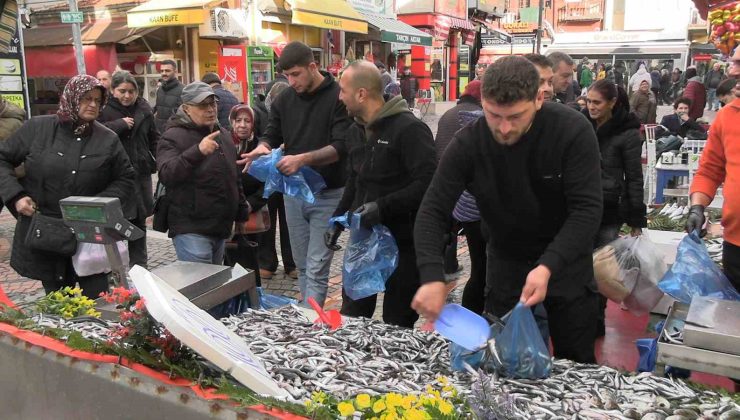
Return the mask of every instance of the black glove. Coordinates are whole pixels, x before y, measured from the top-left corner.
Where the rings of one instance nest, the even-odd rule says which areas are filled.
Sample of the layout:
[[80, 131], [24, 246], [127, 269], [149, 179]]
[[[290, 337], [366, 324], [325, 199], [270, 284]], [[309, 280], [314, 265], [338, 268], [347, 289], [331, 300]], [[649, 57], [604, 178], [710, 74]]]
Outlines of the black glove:
[[338, 238], [344, 229], [344, 226], [338, 223], [333, 223], [327, 230], [324, 235], [324, 240], [325, 246], [329, 249], [333, 251], [337, 251], [341, 249], [341, 246], [337, 245]]
[[370, 229], [374, 226], [381, 223], [380, 210], [376, 202], [368, 202], [355, 210], [354, 213], [359, 214], [360, 218], [360, 224], [363, 228]]
[[689, 233], [694, 231], [698, 231], [700, 237], [704, 237], [707, 233], [705, 229], [702, 228], [705, 222], [705, 218], [704, 213], [705, 207], [701, 205], [692, 205], [689, 212], [687, 221], [685, 226], [685, 230]]

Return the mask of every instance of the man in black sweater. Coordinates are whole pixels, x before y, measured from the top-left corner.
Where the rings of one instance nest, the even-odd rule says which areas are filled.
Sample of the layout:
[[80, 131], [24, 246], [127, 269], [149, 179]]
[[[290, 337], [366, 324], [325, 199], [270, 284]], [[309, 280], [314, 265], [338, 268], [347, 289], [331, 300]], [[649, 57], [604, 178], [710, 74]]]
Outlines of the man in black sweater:
[[292, 87], [283, 91], [272, 101], [268, 123], [259, 146], [252, 152], [242, 156], [245, 164], [262, 155], [267, 154], [274, 148], [284, 146], [285, 156], [277, 163], [277, 168], [286, 175], [292, 175], [304, 166], [310, 166], [322, 175], [328, 187], [316, 194], [314, 203], [308, 203], [293, 197], [285, 196], [286, 216], [294, 259], [299, 271], [299, 284], [303, 303], [312, 296], [322, 307], [326, 298], [328, 278], [333, 252], [325, 246], [323, 238], [329, 219], [339, 203], [345, 181], [343, 159], [346, 154], [345, 135], [351, 122], [344, 105], [339, 99], [339, 85], [329, 73], [319, 71], [310, 47], [300, 42], [291, 42], [285, 48], [278, 62]]
[[549, 317], [549, 327], [556, 357], [594, 363], [597, 301], [593, 280], [592, 243], [600, 224], [602, 209], [599, 150], [594, 131], [583, 116], [571, 108], [544, 101], [543, 93], [539, 90], [539, 75], [533, 64], [521, 57], [512, 56], [499, 59], [486, 70], [482, 89], [484, 117], [458, 132], [443, 156], [416, 218], [414, 240], [422, 285], [411, 303], [414, 309], [429, 320], [436, 320], [445, 302], [446, 288], [444, 283], [442, 255], [443, 239], [455, 201], [465, 189], [476, 198], [482, 219], [489, 227], [486, 311], [502, 317], [519, 301], [531, 307], [543, 301]]
[[[347, 133], [347, 145], [349, 150], [348, 179], [342, 199], [334, 214], [340, 215], [350, 211], [360, 214], [360, 224], [369, 230], [378, 223], [387, 226], [395, 238], [399, 251], [398, 266], [387, 282], [383, 306], [383, 318], [386, 323], [412, 328], [419, 316], [411, 307], [411, 301], [419, 286], [419, 277], [413, 243], [413, 224], [419, 205], [436, 169], [436, 158], [432, 133], [428, 126], [413, 115], [404, 99], [400, 95], [384, 100], [381, 75], [373, 63], [358, 59], [346, 69], [340, 81], [340, 98], [355, 121]], [[353, 301], [343, 290], [342, 315], [372, 318], [376, 305], [376, 295]], [[336, 242], [343, 228], [336, 224], [328, 229], [325, 235], [326, 247], [337, 250]]]

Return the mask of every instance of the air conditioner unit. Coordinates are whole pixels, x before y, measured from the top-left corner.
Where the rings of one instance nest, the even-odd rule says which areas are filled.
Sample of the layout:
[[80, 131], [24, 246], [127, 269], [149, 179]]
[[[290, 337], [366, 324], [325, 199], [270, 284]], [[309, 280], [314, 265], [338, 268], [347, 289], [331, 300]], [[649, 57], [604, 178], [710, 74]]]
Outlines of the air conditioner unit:
[[248, 31], [247, 14], [245, 10], [220, 8], [214, 8], [209, 11], [209, 19], [199, 27], [199, 33], [200, 37], [209, 38], [248, 38]]

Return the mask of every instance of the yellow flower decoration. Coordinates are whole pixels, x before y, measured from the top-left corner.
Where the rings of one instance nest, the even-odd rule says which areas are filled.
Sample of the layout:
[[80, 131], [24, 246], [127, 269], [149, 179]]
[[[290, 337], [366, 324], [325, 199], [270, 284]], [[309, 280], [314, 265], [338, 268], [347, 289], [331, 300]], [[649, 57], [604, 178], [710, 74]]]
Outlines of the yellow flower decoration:
[[354, 405], [350, 402], [344, 401], [338, 404], [337, 408], [341, 415], [345, 417], [348, 417], [353, 415], [355, 411]]
[[438, 408], [442, 414], [447, 415], [451, 414], [453, 409], [453, 405], [444, 400], [440, 400]]
[[448, 378], [444, 376], [441, 376], [436, 379], [439, 384], [444, 386], [448, 384]]
[[371, 399], [370, 395], [366, 394], [359, 394], [356, 398], [356, 402], [357, 408], [362, 410], [363, 409], [369, 408], [371, 405]]
[[372, 409], [374, 413], [380, 413], [386, 409], [386, 405], [382, 399], [379, 399], [373, 404]]
[[401, 406], [401, 405], [403, 401], [403, 397], [399, 394], [395, 393], [390, 393], [386, 395], [386, 405], [390, 408]]
[[411, 409], [414, 403], [417, 402], [417, 397], [414, 395], [410, 394], [403, 397], [403, 399], [401, 405], [405, 410]]
[[390, 411], [385, 413], [381, 416], [381, 420], [398, 420], [399, 417], [395, 411]]
[[422, 411], [415, 409], [412, 409], [405, 411], [403, 416], [404, 420], [425, 420], [430, 419], [430, 416], [426, 413]]

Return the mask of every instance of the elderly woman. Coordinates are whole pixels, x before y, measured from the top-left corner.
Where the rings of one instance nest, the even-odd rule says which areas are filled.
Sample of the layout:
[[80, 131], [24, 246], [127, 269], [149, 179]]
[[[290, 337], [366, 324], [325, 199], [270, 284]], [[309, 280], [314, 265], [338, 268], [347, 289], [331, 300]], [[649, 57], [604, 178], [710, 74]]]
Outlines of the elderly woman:
[[[129, 208], [127, 213], [136, 214], [132, 222], [146, 233], [146, 218], [152, 214], [153, 208], [152, 173], [156, 172], [156, 163], [154, 157], [159, 136], [154, 119], [153, 111], [147, 101], [139, 96], [139, 88], [134, 78], [126, 71], [119, 71], [113, 74], [111, 82], [112, 96], [99, 116], [98, 120], [117, 134], [132, 164], [137, 176], [135, 199], [129, 200]], [[129, 243], [130, 264], [147, 268], [148, 256], [145, 236]]]
[[[71, 196], [118, 197], [125, 208], [134, 191], [135, 174], [127, 155], [116, 134], [96, 121], [107, 98], [106, 89], [93, 76], [79, 75], [72, 78], [65, 87], [57, 115], [33, 117], [5, 142], [0, 143], [0, 194], [17, 219], [11, 261], [11, 265], [20, 275], [41, 281], [47, 293], [65, 286], [73, 286], [78, 282], [85, 296], [95, 298], [109, 287], [106, 274], [78, 277], [72, 265], [71, 255], [40, 249], [38, 243], [27, 242], [27, 234], [34, 212], [61, 220], [59, 200]], [[23, 163], [26, 175], [19, 180], [14, 175], [14, 168]]]

